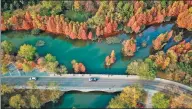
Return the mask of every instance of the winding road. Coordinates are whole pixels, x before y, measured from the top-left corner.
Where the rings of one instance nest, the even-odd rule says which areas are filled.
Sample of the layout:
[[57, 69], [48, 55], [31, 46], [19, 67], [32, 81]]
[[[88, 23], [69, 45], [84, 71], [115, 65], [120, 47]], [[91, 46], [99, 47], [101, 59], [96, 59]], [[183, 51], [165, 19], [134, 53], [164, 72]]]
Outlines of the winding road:
[[[38, 80], [36, 80], [37, 88], [40, 89], [50, 89], [52, 88], [48, 87], [50, 82], [54, 82], [59, 86], [59, 90], [64, 91], [81, 91], [85, 92], [94, 91], [115, 92], [121, 91], [124, 87], [129, 86], [134, 84], [138, 84], [142, 85], [145, 89], [148, 89], [158, 91], [167, 91], [165, 90], [174, 91], [188, 93], [192, 94], [192, 88], [182, 84], [175, 82], [167, 80], [157, 78], [154, 80], [143, 80], [141, 79], [137, 76], [115, 75], [103, 75], [91, 74], [93, 75], [85, 74], [84, 75], [78, 74], [75, 75], [69, 74], [66, 75], [60, 76], [52, 76], [42, 77], [38, 77]], [[21, 77], [1, 77], [1, 80], [2, 84], [7, 84], [16, 86], [14, 87], [16, 88], [31, 88], [26, 85], [27, 81], [29, 81], [29, 77], [23, 76], [19, 76]], [[95, 77], [99, 78], [98, 81], [94, 82], [90, 82], [87, 80], [91, 77]]]

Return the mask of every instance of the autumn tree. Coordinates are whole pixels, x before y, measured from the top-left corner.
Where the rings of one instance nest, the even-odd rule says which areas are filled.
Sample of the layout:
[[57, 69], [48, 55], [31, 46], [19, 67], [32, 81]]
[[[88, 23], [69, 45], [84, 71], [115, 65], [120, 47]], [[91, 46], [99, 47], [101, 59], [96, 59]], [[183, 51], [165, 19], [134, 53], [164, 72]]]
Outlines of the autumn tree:
[[121, 93], [119, 93], [121, 94], [112, 99], [109, 103], [108, 108], [137, 108], [137, 103], [140, 99], [141, 101], [141, 96], [143, 96], [143, 94], [144, 94], [142, 89], [138, 87], [134, 86], [128, 86], [130, 87], [125, 87]]
[[80, 4], [78, 0], [75, 0], [74, 3], [74, 9], [78, 11], [79, 11], [81, 7]]
[[84, 73], [86, 69], [84, 65], [82, 63], [78, 63], [76, 60], [72, 60], [71, 63], [73, 66], [74, 72], [76, 73], [80, 73], [80, 72]]
[[85, 10], [89, 12], [93, 12], [96, 11], [95, 7], [94, 6], [94, 2], [92, 1], [86, 1], [85, 8]]
[[134, 54], [136, 51], [136, 41], [133, 39], [129, 39], [131, 40], [127, 40], [123, 42], [123, 46], [122, 51], [124, 56], [134, 56]]
[[[192, 11], [191, 13], [190, 10], [187, 10], [183, 12], [178, 15], [177, 21], [177, 25], [181, 28], [185, 28], [191, 31], [192, 29], [192, 22], [188, 22], [186, 21], [192, 20], [192, 13], [191, 15]], [[191, 7], [190, 9], [192, 9]]]
[[173, 108], [191, 108], [192, 106], [192, 100], [190, 95], [182, 94], [181, 95], [173, 97], [171, 100], [170, 107]]
[[113, 49], [111, 53], [111, 54], [105, 58], [105, 65], [108, 66], [113, 65], [111, 64], [115, 63], [116, 59], [115, 55], [115, 51]]
[[88, 35], [88, 39], [91, 40], [92, 40], [93, 36], [92, 32], [89, 32]]

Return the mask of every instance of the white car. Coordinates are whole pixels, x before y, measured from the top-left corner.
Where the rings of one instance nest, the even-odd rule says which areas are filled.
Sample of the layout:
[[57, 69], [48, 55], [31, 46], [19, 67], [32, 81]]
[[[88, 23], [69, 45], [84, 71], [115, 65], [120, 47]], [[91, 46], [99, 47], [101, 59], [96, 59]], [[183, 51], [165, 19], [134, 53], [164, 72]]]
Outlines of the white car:
[[89, 77], [89, 82], [95, 82], [99, 79], [95, 77], [91, 77], [90, 79]]
[[35, 80], [36, 82], [37, 78], [38, 77], [30, 77], [29, 80]]

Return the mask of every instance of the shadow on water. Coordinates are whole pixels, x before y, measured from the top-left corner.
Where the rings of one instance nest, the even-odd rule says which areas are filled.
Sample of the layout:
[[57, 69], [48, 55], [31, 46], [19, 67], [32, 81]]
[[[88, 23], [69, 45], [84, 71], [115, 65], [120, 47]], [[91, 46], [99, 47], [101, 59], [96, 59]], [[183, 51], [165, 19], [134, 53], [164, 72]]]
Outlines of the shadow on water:
[[116, 96], [116, 95], [120, 93], [119, 92], [113, 93], [97, 92], [93, 91], [94, 92], [83, 92], [76, 91], [72, 91], [64, 93], [64, 95], [62, 95], [57, 103], [49, 102], [47, 103], [43, 106], [42, 107], [43, 109], [62, 108], [74, 108], [72, 107], [81, 108], [105, 108], [108, 104], [111, 99], [112, 98]]

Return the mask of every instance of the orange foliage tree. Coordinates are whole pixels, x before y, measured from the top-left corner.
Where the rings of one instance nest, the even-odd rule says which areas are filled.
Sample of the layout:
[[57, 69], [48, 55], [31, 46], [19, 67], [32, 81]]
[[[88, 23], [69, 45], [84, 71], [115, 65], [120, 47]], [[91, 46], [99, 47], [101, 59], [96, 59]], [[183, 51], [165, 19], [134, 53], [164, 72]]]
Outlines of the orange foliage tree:
[[123, 42], [123, 46], [122, 51], [125, 57], [126, 56], [134, 56], [134, 54], [136, 51], [136, 41], [132, 38], [129, 40], [127, 40]]

